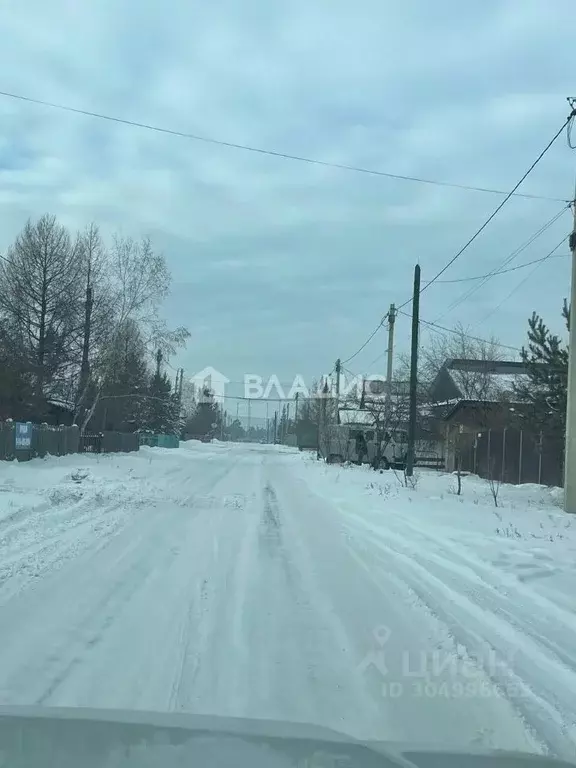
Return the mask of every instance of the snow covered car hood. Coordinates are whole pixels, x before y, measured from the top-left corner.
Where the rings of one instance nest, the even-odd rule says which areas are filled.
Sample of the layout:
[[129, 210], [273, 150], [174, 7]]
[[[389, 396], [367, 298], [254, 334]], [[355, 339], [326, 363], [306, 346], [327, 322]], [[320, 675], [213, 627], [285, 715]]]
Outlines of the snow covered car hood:
[[113, 768], [124, 766], [175, 768], [194, 765], [206, 768], [285, 768], [296, 766], [311, 768], [382, 768], [397, 766], [408, 768], [533, 768], [576, 765], [547, 757], [523, 753], [474, 751], [469, 752], [387, 743], [364, 743], [322, 727], [264, 720], [255, 720], [176, 714], [154, 714], [137, 711], [128, 712], [105, 710], [27, 707], [0, 707], [0, 767], [23, 768]]

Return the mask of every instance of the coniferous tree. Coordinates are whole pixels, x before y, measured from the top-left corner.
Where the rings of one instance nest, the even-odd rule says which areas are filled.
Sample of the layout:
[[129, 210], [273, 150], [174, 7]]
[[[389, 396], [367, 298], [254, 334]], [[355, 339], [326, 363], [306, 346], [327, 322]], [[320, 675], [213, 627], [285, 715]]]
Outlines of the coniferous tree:
[[[566, 425], [567, 387], [568, 373], [568, 347], [559, 336], [553, 334], [535, 311], [528, 322], [528, 347], [522, 349], [521, 357], [527, 368], [527, 379], [515, 385], [515, 394], [530, 407], [526, 417], [533, 428], [551, 434], [564, 436]], [[562, 313], [569, 330], [569, 311], [565, 301]]]
[[123, 431], [135, 431], [146, 427], [148, 414], [148, 397], [150, 385], [150, 376], [146, 359], [146, 349], [137, 324], [129, 320], [120, 331], [113, 349], [107, 375], [103, 384], [101, 400], [105, 413], [105, 427]]
[[215, 437], [220, 431], [222, 420], [222, 412], [211, 391], [206, 387], [202, 392], [192, 414], [187, 420], [185, 428], [186, 434], [190, 437]]

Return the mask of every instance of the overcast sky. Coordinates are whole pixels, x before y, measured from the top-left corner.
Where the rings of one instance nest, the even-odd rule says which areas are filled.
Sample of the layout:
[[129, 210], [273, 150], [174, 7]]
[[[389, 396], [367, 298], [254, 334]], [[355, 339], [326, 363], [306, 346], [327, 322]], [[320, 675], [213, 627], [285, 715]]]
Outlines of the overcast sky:
[[[573, 0], [485, 0], [476, 3], [447, 0], [212, 0], [21, 0], [1, 5], [0, 90], [237, 143], [394, 173], [509, 190], [567, 117], [567, 95], [575, 95]], [[135, 236], [148, 234], [165, 254], [173, 276], [173, 290], [164, 312], [171, 323], [188, 325], [192, 334], [187, 350], [172, 362], [191, 374], [211, 364], [235, 381], [245, 373], [277, 374], [283, 382], [299, 373], [308, 378], [331, 369], [336, 358], [353, 355], [393, 302], [402, 303], [410, 296], [414, 263], [419, 259], [424, 279], [432, 277], [463, 244], [502, 199], [494, 195], [359, 174], [207, 144], [0, 98], [0, 249], [5, 250], [27, 219], [49, 211], [74, 229], [96, 220], [106, 236], [116, 230]], [[448, 313], [450, 305], [475, 283], [436, 284], [422, 295], [421, 317], [449, 326], [462, 321], [481, 337], [494, 331], [505, 344], [522, 345], [528, 316], [535, 308], [561, 333], [560, 307], [569, 287], [568, 257], [495, 278]], [[442, 277], [448, 279], [480, 275], [494, 268], [561, 209], [561, 202], [514, 198], [472, 247]], [[527, 192], [564, 200], [573, 195], [576, 158], [563, 135], [521, 189]], [[511, 267], [547, 254], [570, 229], [568, 212], [511, 263]], [[383, 369], [384, 359], [371, 363], [387, 346], [384, 330], [347, 366], [356, 372]], [[398, 318], [398, 350], [407, 349], [409, 319]]]

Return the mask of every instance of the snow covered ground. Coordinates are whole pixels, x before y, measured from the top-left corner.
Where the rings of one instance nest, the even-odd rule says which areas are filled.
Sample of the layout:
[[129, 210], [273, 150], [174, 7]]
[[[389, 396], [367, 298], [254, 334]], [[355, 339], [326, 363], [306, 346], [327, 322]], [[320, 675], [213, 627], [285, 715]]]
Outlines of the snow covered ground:
[[501, 486], [496, 509], [487, 482], [464, 477], [461, 497], [456, 495], [454, 477], [422, 471], [414, 487], [406, 488], [394, 473], [323, 465], [304, 453], [261, 445], [202, 444], [191, 442], [176, 450], [143, 448], [138, 454], [51, 458], [22, 464], [0, 463], [0, 703], [172, 710], [290, 720], [327, 725], [355, 736], [460, 746], [468, 744], [576, 756], [576, 522], [561, 513], [559, 492], [535, 486]]

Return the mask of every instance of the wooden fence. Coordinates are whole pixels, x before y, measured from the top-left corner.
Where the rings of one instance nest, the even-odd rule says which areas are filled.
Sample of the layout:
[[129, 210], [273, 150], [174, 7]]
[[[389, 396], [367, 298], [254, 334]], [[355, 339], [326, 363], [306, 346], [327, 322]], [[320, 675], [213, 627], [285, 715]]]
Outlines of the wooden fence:
[[42, 457], [48, 455], [60, 456], [78, 452], [79, 446], [79, 428], [75, 426], [53, 426], [7, 421], [0, 423], [0, 460], [14, 460], [25, 461], [37, 457]]
[[78, 426], [53, 426], [7, 421], [0, 423], [0, 460], [14, 460], [25, 461], [46, 455], [61, 456], [68, 454], [87, 452], [94, 453], [129, 452], [139, 450], [139, 438], [137, 433], [106, 432], [98, 433], [86, 433], [81, 436]]
[[458, 457], [460, 461], [460, 468], [486, 478], [493, 478], [503, 482], [516, 484], [527, 483], [534, 483], [552, 486], [563, 486], [564, 442], [562, 438], [548, 436], [543, 433], [533, 433], [528, 431], [507, 428], [502, 430], [486, 430], [475, 433], [464, 433], [457, 435], [452, 470]]

